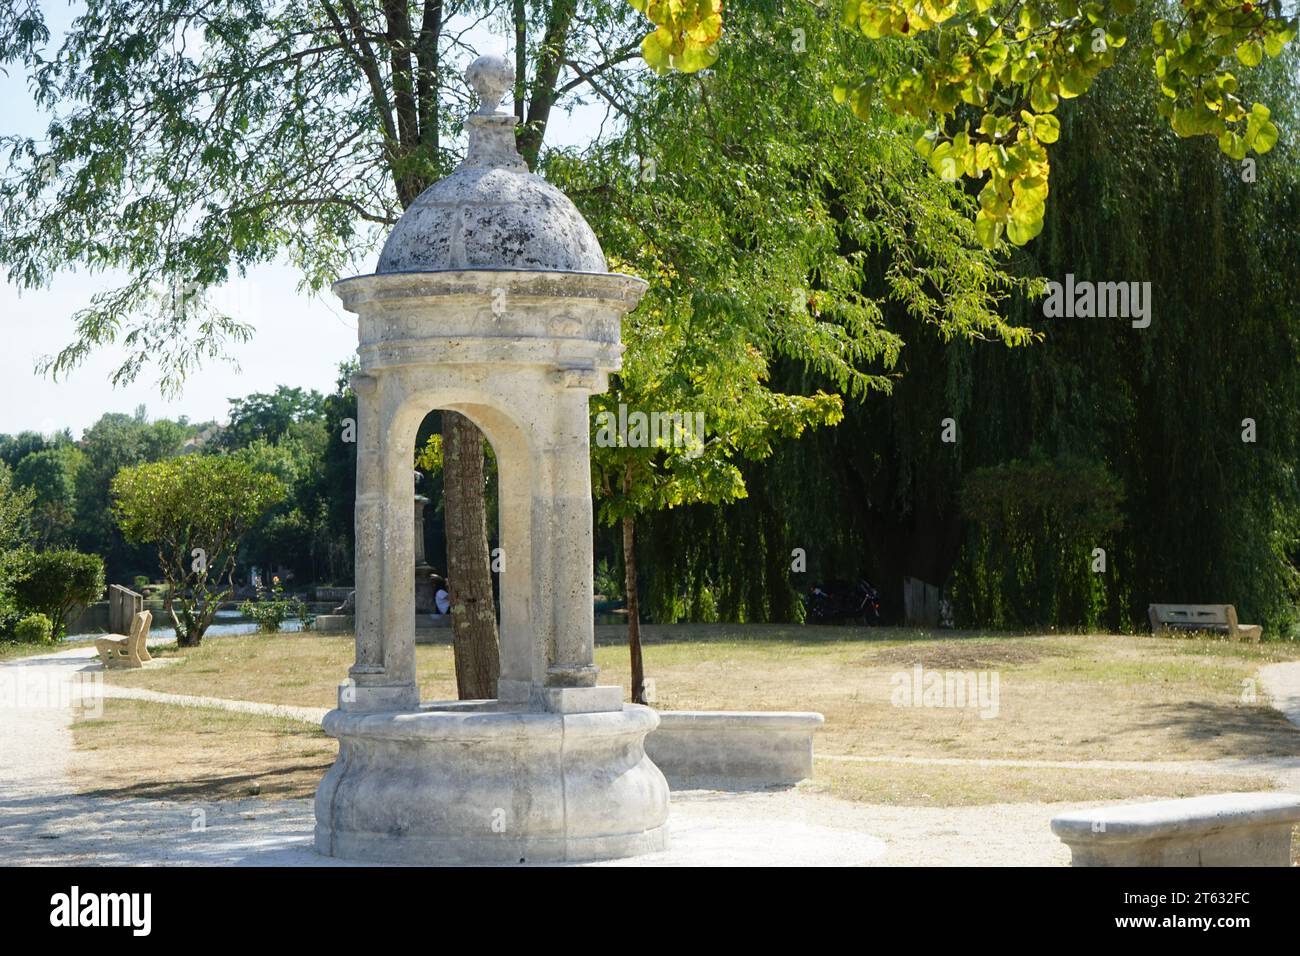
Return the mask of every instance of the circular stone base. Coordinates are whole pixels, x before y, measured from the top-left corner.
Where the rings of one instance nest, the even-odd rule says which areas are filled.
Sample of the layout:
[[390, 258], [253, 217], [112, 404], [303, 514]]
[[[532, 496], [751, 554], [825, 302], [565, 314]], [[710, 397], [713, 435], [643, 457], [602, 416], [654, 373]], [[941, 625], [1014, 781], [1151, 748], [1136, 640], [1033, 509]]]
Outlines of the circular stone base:
[[417, 712], [364, 714], [332, 711], [323, 720], [324, 731], [340, 740], [339, 757], [317, 790], [315, 842], [318, 852], [340, 858], [380, 863], [504, 863], [603, 860], [661, 851], [667, 848], [668, 786], [661, 772], [644, 753], [644, 738], [658, 725], [658, 717], [650, 708], [626, 704], [622, 711], [574, 714], [512, 710], [495, 701], [430, 705]]

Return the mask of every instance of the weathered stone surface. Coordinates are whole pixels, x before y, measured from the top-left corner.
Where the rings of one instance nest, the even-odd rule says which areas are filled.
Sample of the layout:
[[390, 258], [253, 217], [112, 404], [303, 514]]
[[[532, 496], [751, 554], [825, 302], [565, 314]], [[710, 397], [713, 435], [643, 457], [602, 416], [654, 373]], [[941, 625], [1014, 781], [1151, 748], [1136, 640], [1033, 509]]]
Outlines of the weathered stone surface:
[[568, 198], [538, 176], [494, 168], [461, 169], [428, 189], [412, 204], [388, 238], [378, 262], [377, 273], [479, 269], [541, 270], [606, 273], [606, 262], [596, 236]]
[[590, 860], [655, 852], [667, 848], [668, 788], [663, 776], [645, 754], [641, 743], [658, 721], [651, 709], [631, 704], [616, 712], [573, 714], [517, 711], [495, 701], [437, 703], [417, 713], [352, 715], [333, 710], [323, 721], [325, 731], [340, 740], [340, 758], [319, 785], [316, 802], [316, 847], [323, 854], [380, 863], [510, 863]]
[[[356, 661], [323, 728], [340, 740], [340, 755], [317, 792], [317, 848], [330, 855], [376, 862], [451, 863], [595, 859], [661, 850], [666, 846], [667, 785], [642, 745], [658, 722], [653, 710], [623, 705], [620, 688], [598, 687], [594, 659], [589, 395], [607, 388], [608, 374], [621, 368], [620, 320], [645, 291], [643, 280], [608, 273], [596, 238], [566, 197], [527, 171], [514, 149], [514, 117], [492, 110], [511, 82], [509, 62], [487, 57], [469, 73], [484, 102], [468, 120], [469, 150], [461, 169], [417, 198], [388, 239], [376, 274], [344, 280], [333, 286], [347, 309], [358, 314], [356, 561]], [[474, 423], [491, 443], [499, 467], [501, 699], [419, 707], [415, 665], [414, 526], [411, 514], [411, 463], [419, 425], [431, 409], [456, 410]]]
[[792, 784], [812, 776], [813, 734], [824, 722], [822, 714], [807, 712], [660, 711], [659, 727], [647, 740], [644, 748], [675, 789], [706, 787], [714, 789], [739, 789]]
[[348, 614], [330, 614], [317, 616], [314, 624], [315, 630], [326, 633], [351, 631], [354, 627], [354, 618]]
[[494, 269], [606, 273], [607, 263], [594, 232], [567, 196], [528, 169], [515, 147], [515, 120], [513, 115], [493, 111], [503, 92], [514, 84], [499, 85], [506, 75], [513, 76], [513, 66], [499, 57], [482, 57], [471, 66], [468, 78], [480, 93], [480, 109], [465, 120], [470, 142], [465, 159], [453, 174], [429, 187], [411, 204], [389, 236], [378, 261], [377, 273]]
[[1258, 793], [1234, 793], [1093, 808], [1066, 813], [1052, 818], [1051, 829], [1071, 850], [1073, 866], [1289, 866], [1292, 828], [1300, 821], [1300, 795], [1266, 792]]

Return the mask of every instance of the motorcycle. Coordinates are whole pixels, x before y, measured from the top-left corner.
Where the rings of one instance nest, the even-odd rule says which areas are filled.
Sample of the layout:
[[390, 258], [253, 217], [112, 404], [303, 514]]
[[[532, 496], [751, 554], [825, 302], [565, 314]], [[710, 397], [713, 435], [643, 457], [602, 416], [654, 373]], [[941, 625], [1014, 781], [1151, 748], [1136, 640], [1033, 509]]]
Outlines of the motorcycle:
[[831, 582], [825, 585], [812, 585], [805, 596], [804, 601], [807, 611], [806, 618], [810, 623], [827, 624], [847, 621], [867, 626], [875, 626], [881, 624], [879, 593], [864, 579], [853, 585], [846, 582]]

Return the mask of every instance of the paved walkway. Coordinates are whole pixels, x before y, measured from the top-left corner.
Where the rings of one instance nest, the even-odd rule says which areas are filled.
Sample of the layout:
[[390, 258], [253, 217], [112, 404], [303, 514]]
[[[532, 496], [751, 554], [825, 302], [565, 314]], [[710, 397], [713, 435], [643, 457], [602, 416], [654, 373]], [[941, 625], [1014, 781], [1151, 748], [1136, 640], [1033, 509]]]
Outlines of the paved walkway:
[[142, 688], [121, 686], [105, 683], [102, 688], [104, 697], [110, 698], [142, 700], [178, 706], [217, 709], [234, 712], [288, 718], [319, 726], [329, 708], [317, 708], [249, 701], [165, 693]]
[[1260, 687], [1275, 708], [1282, 712], [1291, 723], [1300, 726], [1300, 661], [1268, 665], [1260, 669], [1259, 677]]
[[[70, 726], [79, 705], [78, 688], [100, 668], [90, 647], [0, 663], [0, 864], [340, 865], [311, 850], [312, 806], [311, 800], [268, 801], [255, 799], [209, 803], [70, 795], [68, 772], [73, 750]], [[1066, 865], [1070, 853], [1051, 833], [1047, 822], [1059, 811], [1082, 804], [1006, 804], [953, 808], [901, 807], [859, 804], [797, 790], [732, 794], [706, 791], [674, 791], [670, 823], [674, 847], [668, 852], [604, 865]], [[1281, 784], [1300, 786], [1300, 758], [1173, 762], [998, 760], [819, 755], [819, 759], [861, 762], [1121, 770], [1153, 772], [1270, 774]], [[158, 692], [100, 683], [105, 696], [264, 714], [318, 722], [326, 710]], [[1261, 684], [1287, 716], [1300, 725], [1300, 664], [1272, 665], [1261, 672]]]

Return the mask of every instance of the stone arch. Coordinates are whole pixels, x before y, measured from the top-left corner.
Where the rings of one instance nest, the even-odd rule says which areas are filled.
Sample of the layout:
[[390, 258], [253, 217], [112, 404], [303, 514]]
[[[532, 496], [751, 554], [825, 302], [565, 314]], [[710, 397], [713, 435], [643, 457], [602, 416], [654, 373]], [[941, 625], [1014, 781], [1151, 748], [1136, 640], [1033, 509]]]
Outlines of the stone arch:
[[[413, 389], [387, 421], [388, 440], [398, 449], [406, 448], [409, 463], [422, 419], [431, 411], [455, 410], [473, 422], [492, 446], [498, 465], [498, 533], [505, 562], [500, 575], [500, 606], [499, 631], [501, 651], [501, 699], [527, 698], [527, 688], [543, 679], [546, 663], [545, 647], [537, 648], [535, 637], [546, 629], [533, 620], [533, 589], [532, 496], [537, 477], [535, 473], [535, 443], [528, 423], [504, 407], [500, 396], [485, 388], [452, 387], [445, 385]], [[397, 556], [399, 566], [405, 556]]]

